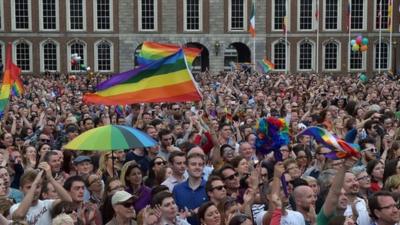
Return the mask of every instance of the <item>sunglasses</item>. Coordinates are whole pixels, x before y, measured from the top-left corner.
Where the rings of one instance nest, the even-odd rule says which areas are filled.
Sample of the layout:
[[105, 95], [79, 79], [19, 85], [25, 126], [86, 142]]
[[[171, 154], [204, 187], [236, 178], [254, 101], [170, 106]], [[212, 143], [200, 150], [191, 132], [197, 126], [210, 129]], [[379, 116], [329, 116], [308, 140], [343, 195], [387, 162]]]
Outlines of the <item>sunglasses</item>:
[[221, 191], [222, 189], [226, 189], [226, 186], [225, 185], [222, 185], [214, 187], [210, 190], [216, 190], [214, 189]]
[[155, 165], [165, 165], [167, 163], [164, 161], [159, 162], [161, 161], [157, 162], [155, 162]]
[[41, 142], [44, 142], [47, 143], [51, 141], [48, 139], [40, 139]]
[[133, 207], [133, 203], [131, 202], [125, 202], [118, 204], [121, 205], [126, 208], [130, 208]]
[[63, 209], [63, 212], [66, 214], [70, 214], [74, 212], [77, 212], [77, 209], [67, 208], [68, 209]]
[[113, 188], [110, 188], [110, 192], [117, 190], [121, 190], [121, 191], [125, 189], [125, 187], [121, 185], [122, 186], [117, 186]]
[[236, 173], [224, 178], [224, 180], [232, 180], [236, 177], [239, 177], [237, 176], [239, 175], [237, 171]]

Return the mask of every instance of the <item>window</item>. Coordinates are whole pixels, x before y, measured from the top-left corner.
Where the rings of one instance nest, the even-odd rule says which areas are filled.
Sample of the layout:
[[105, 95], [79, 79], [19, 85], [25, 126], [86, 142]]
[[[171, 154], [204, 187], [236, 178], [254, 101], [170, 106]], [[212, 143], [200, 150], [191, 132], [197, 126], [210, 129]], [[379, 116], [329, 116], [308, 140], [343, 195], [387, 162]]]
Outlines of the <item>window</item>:
[[4, 30], [4, 24], [3, 22], [4, 18], [3, 20], [4, 16], [4, 9], [3, 0], [0, 0], [0, 31], [3, 30]]
[[[275, 66], [275, 70], [285, 70], [286, 68], [287, 63], [286, 60], [286, 47], [285, 42], [281, 40], [277, 43], [273, 44], [273, 59]], [[289, 53], [289, 50], [288, 51]]]
[[379, 42], [374, 45], [375, 50], [374, 48], [375, 57], [374, 68], [377, 70], [381, 69], [385, 70], [389, 69], [389, 62], [388, 58], [389, 54], [389, 48], [388, 44], [383, 42], [380, 45]]
[[58, 10], [58, 0], [41, 0], [40, 3], [40, 10], [39, 8], [40, 16], [40, 29], [43, 30], [57, 30], [58, 28], [58, 23], [57, 19], [58, 15], [57, 16]]
[[247, 27], [247, 16], [246, 9], [247, 9], [246, 5], [247, 5], [245, 0], [229, 0], [229, 31], [246, 31]]
[[17, 65], [21, 68], [21, 69], [23, 72], [27, 72], [31, 71], [31, 52], [32, 54], [31, 48], [31, 44], [25, 41], [20, 41], [15, 44], [15, 50], [14, 48], [15, 54], [14, 53]]
[[41, 46], [41, 56], [42, 60], [41, 65], [41, 70], [42, 72], [47, 71], [58, 71], [58, 46], [54, 41], [48, 40], [50, 41], [45, 41]]
[[389, 27], [389, 12], [388, 14], [389, 5], [388, 5], [390, 0], [375, 0], [375, 29], [379, 30], [380, 29], [388, 29]]
[[94, 6], [95, 12], [94, 11], [95, 19], [95, 30], [100, 30], [107, 31], [112, 30], [112, 1], [110, 0], [98, 0], [94, 1], [96, 5]]
[[352, 51], [351, 48], [350, 43], [349, 45], [349, 52], [350, 56], [349, 69], [352, 70], [364, 70], [365, 68], [365, 53], [359, 52], [361, 51], [356, 52]]
[[366, 6], [367, 3], [364, 4], [364, 0], [351, 0], [351, 29], [356, 30], [361, 30], [365, 29], [364, 26], [364, 17], [366, 18], [365, 12]]
[[301, 70], [312, 70], [313, 68], [313, 44], [309, 41], [307, 40], [300, 42], [298, 52], [299, 52], [298, 57], [298, 69]]
[[100, 71], [107, 72], [112, 71], [112, 59], [113, 55], [112, 44], [107, 41], [100, 41], [100, 42], [96, 44], [95, 49], [96, 62], [95, 69], [96, 71]]
[[[286, 8], [287, 0], [274, 0], [273, 3], [274, 3], [273, 8], [273, 13], [274, 17], [273, 28], [275, 30], [283, 30], [284, 26], [284, 18], [286, 15]], [[287, 22], [289, 22], [289, 19], [287, 19]]]
[[12, 20], [13, 18], [12, 24], [13, 30], [30, 30], [31, 28], [31, 0], [14, 0], [12, 6]]
[[[74, 40], [76, 41], [71, 42], [68, 47], [69, 49], [68, 54], [69, 52], [68, 59], [68, 63], [70, 71], [75, 72], [81, 72], [82, 70], [83, 69], [79, 66], [82, 65], [86, 65], [86, 44], [83, 42], [79, 40]], [[78, 63], [74, 65], [73, 66], [70, 62], [72, 54], [76, 54], [81, 57], [81, 61]]]
[[315, 12], [313, 13], [313, 0], [300, 0], [299, 9], [299, 30], [312, 30], [313, 26], [313, 15], [315, 16]]
[[339, 8], [340, 6], [339, 0], [325, 0], [324, 11], [325, 9], [324, 18], [324, 29], [327, 30], [338, 30], [340, 22], [340, 18], [339, 14], [340, 12]]
[[337, 43], [335, 42], [328, 42], [324, 47], [324, 69], [327, 70], [338, 70], [339, 68], [339, 47]]
[[71, 30], [82, 31], [86, 29], [86, 17], [83, 15], [86, 15], [86, 9], [85, 4], [86, 6], [86, 0], [68, 0], [67, 3], [68, 13], [67, 18], [69, 18], [68, 22], [69, 22], [68, 26], [69, 30]]
[[184, 17], [185, 15], [184, 23], [184, 27], [185, 31], [201, 31], [202, 27], [202, 0], [185, 0], [184, 3]]
[[139, 30], [142, 31], [156, 31], [157, 29], [157, 0], [139, 0], [140, 4], [138, 8], [139, 8]]

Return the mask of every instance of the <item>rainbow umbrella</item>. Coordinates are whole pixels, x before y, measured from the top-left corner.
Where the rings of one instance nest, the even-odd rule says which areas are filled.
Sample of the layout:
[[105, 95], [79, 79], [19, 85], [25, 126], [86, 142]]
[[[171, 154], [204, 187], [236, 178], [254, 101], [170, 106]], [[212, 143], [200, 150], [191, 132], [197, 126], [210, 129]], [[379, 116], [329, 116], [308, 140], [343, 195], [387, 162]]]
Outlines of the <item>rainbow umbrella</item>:
[[149, 147], [156, 146], [157, 142], [151, 137], [145, 133], [137, 129], [131, 127], [118, 125], [106, 125], [86, 131], [68, 143], [64, 148], [70, 150], [77, 150], [100, 151], [107, 151], [137, 148]]

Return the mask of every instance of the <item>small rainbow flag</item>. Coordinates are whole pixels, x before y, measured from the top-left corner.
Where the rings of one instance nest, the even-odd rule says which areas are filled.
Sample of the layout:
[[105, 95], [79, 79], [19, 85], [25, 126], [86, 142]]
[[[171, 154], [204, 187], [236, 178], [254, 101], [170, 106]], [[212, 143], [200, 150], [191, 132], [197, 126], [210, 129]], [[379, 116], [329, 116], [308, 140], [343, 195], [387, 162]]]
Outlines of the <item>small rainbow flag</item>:
[[120, 116], [124, 115], [125, 111], [124, 108], [126, 108], [122, 105], [116, 105], [115, 108], [115, 113]]
[[17, 96], [19, 97], [23, 95], [25, 91], [24, 90], [23, 84], [21, 79], [19, 78], [17, 78], [12, 86], [12, 94], [13, 96]]
[[14, 82], [15, 79], [19, 77], [21, 70], [18, 66], [13, 63], [12, 62], [12, 56], [11, 51], [12, 53], [12, 46], [10, 42], [7, 47], [6, 54], [6, 59], [5, 70], [4, 72], [2, 85], [0, 91], [0, 116], [3, 115], [5, 109], [9, 101], [9, 97], [11, 92], [11, 87]]
[[313, 137], [316, 141], [316, 142], [321, 144], [334, 151], [330, 152], [332, 153], [325, 154], [326, 157], [332, 159], [340, 159], [353, 156], [358, 158], [362, 156], [361, 155], [360, 153], [357, 149], [358, 147], [347, 142], [341, 139], [336, 137], [328, 131], [322, 128], [312, 126], [314, 127], [309, 127], [300, 132], [297, 136], [308, 135]]
[[262, 60], [259, 60], [258, 62], [258, 66], [263, 73], [267, 73], [270, 72], [270, 71], [275, 69], [275, 64], [274, 64], [270, 61], [266, 59]]
[[[155, 42], [145, 41], [142, 46], [141, 50], [138, 56], [137, 57], [138, 63], [142, 65], [145, 64], [149, 64], [157, 60], [167, 57], [176, 53], [182, 48], [178, 46], [171, 44], [164, 44]], [[202, 49], [188, 47], [184, 48], [183, 47], [184, 54], [189, 67], [190, 68], [192, 68], [193, 61], [199, 56], [202, 50]]]
[[179, 50], [178, 52], [165, 58], [143, 66], [113, 76], [108, 80], [101, 83], [97, 86], [97, 92], [93, 93], [84, 94], [84, 101], [91, 103], [110, 105], [122, 104], [123, 105], [136, 103], [159, 102], [173, 102], [196, 101], [201, 100], [201, 96], [195, 83], [191, 72], [188, 70], [184, 55], [183, 50]]

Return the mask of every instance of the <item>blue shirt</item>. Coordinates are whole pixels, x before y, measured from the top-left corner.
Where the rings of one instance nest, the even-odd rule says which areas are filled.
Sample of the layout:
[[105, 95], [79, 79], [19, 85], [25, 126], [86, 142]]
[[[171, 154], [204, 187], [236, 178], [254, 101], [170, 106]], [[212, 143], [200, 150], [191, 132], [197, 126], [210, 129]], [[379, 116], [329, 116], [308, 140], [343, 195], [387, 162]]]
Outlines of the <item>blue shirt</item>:
[[[189, 179], [177, 185], [176, 184], [173, 190], [173, 195], [177, 205], [180, 210], [186, 208], [190, 210], [195, 209], [199, 207], [208, 200], [207, 193], [206, 195], [205, 186], [206, 182], [207, 181], [203, 180], [198, 188], [194, 190], [189, 186]], [[194, 217], [190, 217], [188, 218], [188, 222], [193, 225], [197, 225], [200, 224], [198, 218], [197, 220], [195, 215]]]

